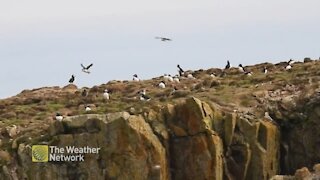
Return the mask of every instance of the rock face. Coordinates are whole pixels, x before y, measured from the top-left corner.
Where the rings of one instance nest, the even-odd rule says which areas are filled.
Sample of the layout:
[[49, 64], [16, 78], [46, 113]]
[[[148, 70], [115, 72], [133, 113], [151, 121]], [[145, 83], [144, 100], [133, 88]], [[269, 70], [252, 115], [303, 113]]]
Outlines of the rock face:
[[[162, 180], [173, 179], [213, 179], [217, 180], [221, 179], [268, 179], [275, 175], [279, 172], [279, 131], [277, 126], [265, 119], [259, 119], [252, 115], [234, 113], [224, 109], [215, 104], [209, 104], [194, 98], [190, 98], [178, 105], [169, 105], [160, 112], [150, 111], [142, 116], [137, 116], [124, 112], [103, 115], [91, 114], [68, 117], [60, 122], [56, 121], [49, 126], [47, 137], [32, 144], [23, 143], [19, 143], [16, 152], [13, 156], [17, 156], [18, 161], [13, 160], [0, 170], [0, 179], [11, 179], [16, 177], [20, 179], [114, 179], [158, 179]], [[87, 146], [101, 148], [100, 154], [85, 155], [85, 162], [63, 162], [31, 163], [31, 148], [33, 144], [45, 144], [60, 147], [70, 146], [83, 147]]]
[[21, 164], [16, 172], [19, 179], [44, 179], [42, 178], [51, 179], [169, 179], [168, 164], [166, 157], [166, 152], [158, 139], [153, 133], [151, 127], [146, 123], [142, 117], [138, 116], [131, 116], [126, 113], [117, 113], [106, 115], [85, 115], [68, 118], [61, 122], [55, 122], [50, 128], [50, 133], [53, 140], [49, 145], [61, 147], [70, 146], [83, 147], [87, 146], [92, 147], [100, 147], [102, 151], [98, 154], [85, 155], [85, 162], [74, 163], [70, 162], [64, 163], [57, 163], [53, 162], [45, 163], [31, 163], [30, 147], [20, 143], [18, 154]]

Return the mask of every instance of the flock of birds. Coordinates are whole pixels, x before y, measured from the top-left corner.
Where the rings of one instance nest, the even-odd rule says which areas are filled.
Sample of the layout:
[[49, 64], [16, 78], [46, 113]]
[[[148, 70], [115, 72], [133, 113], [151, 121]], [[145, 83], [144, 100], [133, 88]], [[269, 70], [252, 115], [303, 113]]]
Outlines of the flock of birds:
[[[172, 76], [169, 74], [164, 74], [163, 79], [158, 85], [158, 88], [163, 89], [167, 88], [166, 87], [166, 82], [180, 83], [180, 78], [183, 77], [189, 79], [195, 79], [195, 77], [191, 74], [193, 73], [187, 73], [183, 70], [179, 64], [177, 66], [178, 74], [174, 76]], [[149, 101], [151, 100], [150, 96], [148, 96], [145, 89], [142, 90], [138, 92], [141, 101]], [[239, 64], [238, 67], [239, 71], [244, 74], [248, 76], [252, 76], [254, 74], [246, 68], [241, 64]], [[93, 65], [93, 63], [90, 64], [86, 66], [82, 64], [81, 63], [82, 71], [83, 72], [89, 74], [90, 74], [90, 69]], [[290, 59], [286, 64], [284, 68], [286, 69], [284, 70], [290, 70], [292, 67], [293, 62], [294, 64], [294, 60]], [[110, 99], [110, 95], [108, 89], [105, 89], [103, 95], [103, 96], [105, 100], [109, 100]], [[62, 115], [58, 112], [57, 111], [55, 120], [62, 121], [63, 119], [63, 115]], [[164, 42], [168, 41], [172, 41], [172, 39], [164, 37], [156, 37], [154, 38], [159, 39]], [[137, 82], [141, 81], [137, 74], [134, 74], [133, 77], [132, 81]], [[71, 78], [70, 78], [68, 83], [73, 84], [75, 80], [75, 75], [71, 75]], [[230, 61], [228, 60], [224, 70], [230, 69], [231, 67]], [[88, 92], [85, 88], [82, 93], [82, 96], [85, 97], [88, 95]], [[93, 110], [87, 104], [85, 107], [85, 111], [87, 112]], [[269, 72], [268, 71], [267, 67], [263, 67], [262, 73], [266, 74]], [[178, 89], [174, 85], [173, 89], [173, 93], [174, 92]], [[216, 77], [216, 74], [213, 73], [209, 76], [213, 77]]]

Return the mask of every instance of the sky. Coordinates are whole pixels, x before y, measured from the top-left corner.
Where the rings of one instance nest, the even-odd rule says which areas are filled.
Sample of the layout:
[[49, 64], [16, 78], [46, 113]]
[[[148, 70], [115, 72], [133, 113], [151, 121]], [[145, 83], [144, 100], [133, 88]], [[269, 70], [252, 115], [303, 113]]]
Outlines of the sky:
[[[223, 68], [229, 59], [234, 67], [240, 63], [247, 65], [268, 62], [274, 63], [290, 59], [303, 60], [304, 57], [319, 58], [320, 25], [319, 0], [213, 0], [82, 0], [57, 0], [53, 1], [41, 0], [31, 0], [26, 1], [12, 0], [0, 2], [0, 60], [1, 64], [0, 79], [0, 99], [15, 95], [25, 89], [30, 89], [48, 86], [66, 86], [72, 73], [76, 76], [75, 84], [79, 87], [89, 87], [106, 83], [111, 80], [131, 80], [133, 74], [138, 74], [141, 79], [147, 79], [168, 73], [177, 74], [176, 64], [180, 64], [182, 68], [194, 70], [198, 69]], [[93, 63], [92, 71], [89, 75], [81, 72], [81, 63], [86, 65]], [[156, 35], [172, 38], [172, 42], [165, 42], [155, 39]]]

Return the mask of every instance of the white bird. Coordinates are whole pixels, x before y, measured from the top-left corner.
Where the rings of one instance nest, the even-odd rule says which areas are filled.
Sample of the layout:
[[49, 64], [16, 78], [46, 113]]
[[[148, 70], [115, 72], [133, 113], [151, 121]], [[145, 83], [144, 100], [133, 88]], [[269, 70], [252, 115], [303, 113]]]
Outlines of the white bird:
[[158, 86], [161, 88], [165, 88], [166, 86], [164, 82], [165, 81], [161, 81]]
[[110, 98], [110, 97], [109, 93], [107, 89], [106, 88], [103, 94], [103, 97], [107, 100], [111, 99]]
[[211, 73], [210, 77], [215, 78], [217, 76], [213, 73]]
[[241, 65], [240, 63], [238, 68], [240, 72], [245, 72], [245, 70], [243, 66], [242, 67], [242, 63]]
[[139, 91], [139, 95], [140, 94], [146, 95], [146, 89], [142, 89], [144, 90]]
[[89, 74], [90, 73], [89, 69], [93, 66], [92, 62], [90, 65], [86, 66], [85, 66], [82, 64], [81, 63], [82, 71]]
[[267, 75], [268, 71], [266, 67], [265, 66], [263, 71], [265, 75], [266, 73]]
[[169, 74], [168, 76], [168, 80], [169, 82], [173, 82], [174, 81], [172, 76]]
[[85, 112], [86, 110], [87, 112], [93, 110], [88, 106], [86, 106], [85, 108]]
[[58, 121], [62, 121], [64, 117], [59, 113], [56, 113], [55, 119]]
[[248, 76], [252, 76], [252, 73], [249, 71], [248, 71], [244, 73]]
[[139, 95], [140, 93], [140, 100], [143, 101], [149, 101], [151, 98], [150, 97], [146, 95], [146, 90], [144, 89], [138, 92]]
[[133, 77], [133, 81], [137, 81], [137, 82], [141, 80], [139, 79], [137, 74], [134, 74]]
[[173, 79], [174, 82], [179, 83], [180, 81], [178, 76], [175, 76]]
[[289, 63], [285, 68], [286, 70], [290, 70], [292, 67]]

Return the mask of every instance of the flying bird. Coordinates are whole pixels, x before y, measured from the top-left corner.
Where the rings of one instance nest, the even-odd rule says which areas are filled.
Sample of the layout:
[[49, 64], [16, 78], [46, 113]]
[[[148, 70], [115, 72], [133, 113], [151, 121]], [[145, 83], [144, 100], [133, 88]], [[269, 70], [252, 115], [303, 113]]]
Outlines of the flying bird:
[[69, 80], [69, 84], [70, 82], [72, 84], [75, 80], [75, 76], [73, 74]]
[[86, 66], [85, 66], [82, 64], [81, 63], [82, 71], [89, 74], [90, 73], [89, 69], [93, 66], [92, 62], [90, 65]]
[[154, 38], [159, 39], [164, 42], [168, 41], [172, 41], [172, 39], [164, 37], [156, 37]]

